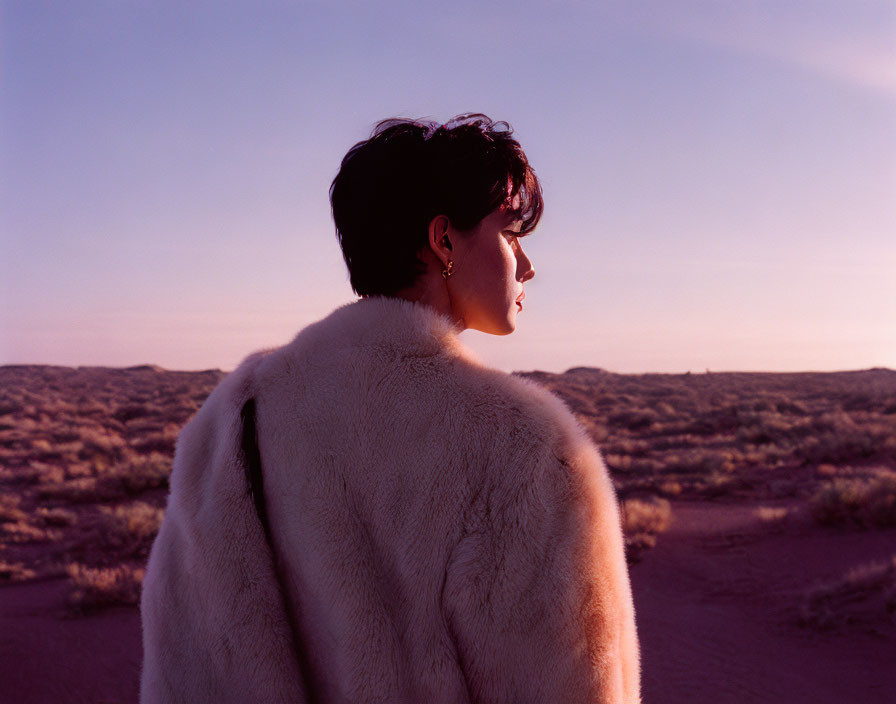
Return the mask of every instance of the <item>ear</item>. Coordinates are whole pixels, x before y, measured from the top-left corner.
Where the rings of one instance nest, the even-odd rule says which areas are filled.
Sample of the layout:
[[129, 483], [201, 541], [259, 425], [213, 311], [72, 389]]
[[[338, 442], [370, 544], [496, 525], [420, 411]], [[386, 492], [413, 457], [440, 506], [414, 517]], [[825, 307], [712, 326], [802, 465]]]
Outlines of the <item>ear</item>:
[[443, 265], [445, 265], [450, 257], [453, 250], [452, 241], [452, 235], [450, 233], [450, 222], [447, 216], [443, 215], [437, 215], [430, 222], [428, 228], [428, 240], [429, 246]]

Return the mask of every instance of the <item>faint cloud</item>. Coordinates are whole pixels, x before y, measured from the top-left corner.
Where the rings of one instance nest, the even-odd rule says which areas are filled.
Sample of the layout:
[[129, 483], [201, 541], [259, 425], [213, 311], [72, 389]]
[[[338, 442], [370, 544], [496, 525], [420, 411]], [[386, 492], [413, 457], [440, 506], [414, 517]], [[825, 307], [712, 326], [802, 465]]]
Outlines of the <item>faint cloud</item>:
[[659, 19], [672, 34], [706, 44], [757, 56], [767, 57], [810, 70], [822, 75], [876, 91], [896, 94], [896, 3], [891, 0], [860, 0], [852, 2], [813, 1], [809, 2], [771, 2], [764, 0], [741, 3], [684, 2], [657, 9], [653, 19]]
[[764, 57], [877, 92], [896, 94], [896, 0], [667, 0], [518, 0], [513, 4], [502, 1], [488, 6], [491, 10], [472, 9], [467, 0], [460, 0], [438, 16], [437, 30], [457, 41], [490, 45], [505, 42], [535, 46], [584, 46], [623, 34], [659, 34], [756, 57]]

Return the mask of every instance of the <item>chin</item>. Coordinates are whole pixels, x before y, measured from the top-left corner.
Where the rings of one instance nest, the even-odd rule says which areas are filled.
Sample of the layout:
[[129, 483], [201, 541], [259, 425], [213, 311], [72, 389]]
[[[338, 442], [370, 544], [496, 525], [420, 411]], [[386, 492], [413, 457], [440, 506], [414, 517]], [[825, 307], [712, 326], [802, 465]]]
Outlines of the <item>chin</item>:
[[511, 320], [505, 320], [507, 321], [495, 322], [484, 324], [470, 325], [469, 328], [474, 329], [489, 334], [500, 336], [508, 335], [515, 331], [515, 321]]
[[516, 317], [518, 312], [514, 303], [514, 310], [484, 312], [479, 314], [473, 319], [467, 318], [467, 327], [489, 334], [501, 336], [507, 335], [513, 333], [516, 328]]
[[501, 324], [495, 326], [491, 333], [500, 336], [509, 335], [515, 331], [516, 325], [515, 317], [510, 317], [506, 320], [501, 322]]

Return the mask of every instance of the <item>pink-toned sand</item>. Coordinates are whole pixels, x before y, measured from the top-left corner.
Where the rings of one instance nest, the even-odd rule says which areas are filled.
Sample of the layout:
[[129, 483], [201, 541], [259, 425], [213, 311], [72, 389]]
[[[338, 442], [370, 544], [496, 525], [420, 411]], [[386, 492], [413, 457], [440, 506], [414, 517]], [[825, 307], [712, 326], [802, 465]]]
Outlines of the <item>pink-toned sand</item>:
[[142, 653], [139, 613], [136, 608], [115, 608], [88, 617], [72, 618], [66, 615], [64, 600], [70, 587], [64, 578], [34, 583], [3, 586], [0, 590], [0, 704], [50, 703], [55, 704], [112, 704], [137, 701], [139, 672]]
[[[876, 635], [848, 626], [838, 633], [826, 633], [796, 624], [796, 610], [804, 590], [817, 582], [841, 577], [850, 567], [891, 556], [896, 549], [896, 530], [857, 531], [819, 528], [798, 510], [779, 525], [761, 522], [750, 504], [673, 501], [671, 527], [631, 570], [642, 647], [644, 703], [650, 704], [779, 702], [789, 704], [870, 704], [896, 701], [896, 635]], [[118, 608], [83, 618], [65, 618], [62, 603], [67, 587], [62, 579], [0, 587], [0, 702], [23, 704], [34, 702], [136, 702], [141, 653], [139, 616], [135, 608]]]
[[838, 579], [851, 567], [890, 557], [896, 550], [896, 531], [848, 531], [817, 527], [803, 512], [787, 518], [779, 528], [762, 523], [750, 505], [677, 502], [673, 506], [670, 530], [659, 537], [658, 544], [632, 572], [642, 655], [644, 701], [649, 704], [671, 704], [700, 702], [746, 704], [753, 702], [865, 704], [896, 702], [896, 630], [884, 621], [882, 630], [890, 635], [873, 635], [847, 626], [842, 633], [824, 633], [795, 623], [801, 596], [815, 583]]

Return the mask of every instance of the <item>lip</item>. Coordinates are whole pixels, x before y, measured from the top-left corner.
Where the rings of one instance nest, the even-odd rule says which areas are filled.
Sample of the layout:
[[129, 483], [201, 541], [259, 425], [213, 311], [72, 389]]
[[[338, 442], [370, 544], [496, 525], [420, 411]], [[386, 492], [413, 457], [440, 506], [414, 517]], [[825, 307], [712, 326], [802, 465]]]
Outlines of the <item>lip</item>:
[[525, 298], [525, 293], [523, 290], [516, 300], [517, 303], [521, 303]]

